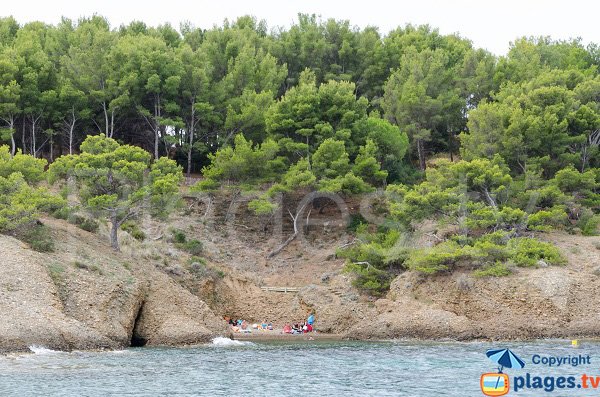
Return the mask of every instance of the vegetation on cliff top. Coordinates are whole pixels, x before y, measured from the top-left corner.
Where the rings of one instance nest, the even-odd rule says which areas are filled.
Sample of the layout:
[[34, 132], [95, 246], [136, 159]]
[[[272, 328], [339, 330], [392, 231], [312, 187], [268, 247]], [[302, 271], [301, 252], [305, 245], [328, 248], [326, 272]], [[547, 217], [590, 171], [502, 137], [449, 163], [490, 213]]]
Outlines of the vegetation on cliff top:
[[[427, 26], [397, 28], [383, 37], [375, 28], [356, 29], [348, 21], [322, 20], [302, 14], [291, 28], [269, 31], [264, 23], [248, 16], [205, 31], [187, 24], [178, 31], [167, 25], [151, 28], [138, 21], [114, 30], [99, 16], [49, 26], [38, 22], [21, 26], [12, 18], [0, 18], [0, 139], [9, 144], [0, 150], [0, 229], [5, 232], [34, 221], [40, 211], [54, 211], [65, 202], [37, 185], [49, 176], [50, 181], [75, 179], [81, 203], [94, 217], [104, 217], [112, 223], [112, 245], [117, 249], [116, 231], [124, 225], [131, 230], [142, 208], [159, 217], [169, 212], [182, 178], [180, 165], [189, 173], [202, 170], [203, 178], [192, 190], [213, 192], [224, 187], [257, 193], [248, 208], [266, 218], [300, 200], [298, 207], [288, 209], [294, 232], [269, 255], [276, 255], [300, 234], [299, 220], [317, 196], [332, 199], [375, 193], [378, 216], [365, 216], [356, 229], [354, 242], [337, 253], [349, 259], [348, 269], [356, 275], [356, 285], [374, 294], [385, 293], [393, 276], [408, 268], [431, 274], [466, 266], [480, 275], [506, 275], [513, 267], [560, 264], [565, 262], [555, 248], [536, 239], [535, 233], [558, 229], [592, 235], [598, 229], [600, 196], [600, 51], [596, 43], [585, 47], [578, 41], [553, 41], [546, 37], [517, 39], [502, 58], [473, 47], [470, 41], [455, 35], [443, 35]], [[432, 248], [411, 247], [415, 238], [427, 222], [435, 224]], [[47, 160], [51, 163], [47, 176], [44, 170]]]

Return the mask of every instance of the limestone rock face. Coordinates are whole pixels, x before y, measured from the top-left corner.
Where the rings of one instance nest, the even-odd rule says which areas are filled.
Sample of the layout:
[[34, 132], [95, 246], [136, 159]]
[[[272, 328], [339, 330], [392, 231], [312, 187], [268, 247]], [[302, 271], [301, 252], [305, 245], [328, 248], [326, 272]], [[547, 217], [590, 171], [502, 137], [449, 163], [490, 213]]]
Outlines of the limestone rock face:
[[54, 253], [36, 253], [17, 239], [0, 235], [0, 351], [27, 351], [29, 346], [36, 345], [62, 350], [121, 348], [135, 344], [162, 345], [177, 345], [204, 342], [217, 335], [224, 335], [228, 332], [225, 322], [214, 315], [210, 308], [199, 298], [191, 294], [153, 266], [142, 262], [133, 263], [125, 255], [113, 252], [97, 237], [83, 231], [74, 231], [60, 221], [48, 220], [51, 225], [56, 248]]
[[150, 276], [144, 300], [140, 307], [133, 334], [133, 338], [142, 344], [153, 345], [179, 345], [206, 342], [216, 335], [225, 335], [229, 332], [223, 320], [216, 317], [206, 303], [177, 284], [164, 274], [156, 273]]

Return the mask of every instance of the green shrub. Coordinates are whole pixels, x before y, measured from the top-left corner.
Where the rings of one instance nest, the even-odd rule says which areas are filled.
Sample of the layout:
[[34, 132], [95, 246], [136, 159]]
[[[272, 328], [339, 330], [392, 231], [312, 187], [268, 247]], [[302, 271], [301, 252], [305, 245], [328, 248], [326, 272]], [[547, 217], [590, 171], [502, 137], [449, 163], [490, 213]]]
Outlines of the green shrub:
[[121, 229], [125, 231], [130, 234], [133, 238], [139, 241], [144, 241], [146, 238], [146, 234], [140, 229], [138, 224], [134, 221], [126, 221], [121, 225]]
[[548, 210], [541, 210], [528, 216], [527, 223], [529, 229], [540, 231], [547, 231], [564, 226], [567, 222], [568, 217], [564, 207], [562, 206], [555, 206]]
[[551, 244], [532, 238], [512, 238], [505, 232], [499, 231], [482, 236], [466, 245], [461, 245], [453, 240], [443, 242], [431, 248], [412, 251], [405, 264], [409, 269], [421, 272], [425, 274], [432, 274], [444, 271], [451, 270], [461, 262], [474, 267], [479, 267], [478, 274], [486, 275], [490, 272], [504, 272], [499, 265], [511, 262], [523, 267], [536, 266], [541, 259], [549, 265], [559, 265], [564, 264], [565, 260], [556, 247]]
[[598, 234], [598, 228], [600, 224], [600, 215], [595, 215], [589, 210], [587, 211], [583, 211], [583, 213], [580, 217], [579, 222], [578, 220], [577, 225], [580, 229], [583, 236], [593, 236]]
[[498, 262], [494, 264], [486, 266], [480, 269], [475, 270], [472, 274], [476, 277], [502, 277], [511, 274], [511, 270], [507, 266], [505, 263]]
[[345, 271], [353, 273], [356, 276], [352, 283], [355, 287], [373, 296], [382, 296], [389, 290], [390, 284], [393, 278], [393, 275], [386, 271], [378, 269], [372, 266], [364, 266], [360, 264], [351, 263], [346, 265]]
[[187, 238], [185, 232], [181, 230], [177, 229], [176, 229], [172, 231], [172, 238], [174, 243], [178, 244], [182, 244], [186, 242]]
[[350, 218], [350, 222], [348, 224], [347, 229], [352, 232], [357, 232], [361, 225], [365, 225], [368, 224], [367, 220], [359, 213], [355, 214], [352, 214]]
[[509, 241], [508, 245], [511, 252], [511, 260], [518, 266], [527, 267], [536, 266], [541, 259], [549, 265], [561, 265], [566, 263], [565, 259], [561, 254], [557, 247], [549, 243], [540, 241], [532, 238], [516, 238]]
[[178, 248], [183, 250], [193, 255], [198, 255], [202, 253], [204, 248], [202, 242], [196, 239], [188, 240], [186, 235], [183, 230], [177, 229], [172, 230], [172, 240]]
[[272, 214], [276, 210], [277, 206], [269, 201], [268, 200], [259, 198], [252, 200], [248, 203], [248, 208], [252, 211], [257, 215], [265, 215]]
[[183, 243], [177, 244], [177, 247], [193, 255], [198, 255], [202, 253], [204, 248], [202, 242], [198, 240], [194, 239], [190, 240]]
[[59, 208], [52, 213], [52, 216], [57, 219], [68, 220], [72, 214], [73, 211], [71, 207], [70, 207], [66, 205], [60, 208]]
[[67, 218], [70, 223], [75, 225], [83, 230], [93, 233], [97, 232], [99, 227], [99, 222], [93, 219], [89, 218], [76, 214], [72, 214]]
[[93, 219], [87, 218], [85, 218], [78, 226], [82, 229], [89, 232], [94, 233], [98, 231], [99, 226], [99, 222]]
[[414, 250], [410, 255], [406, 262], [406, 265], [409, 269], [421, 272], [427, 274], [432, 274], [452, 269], [452, 268], [457, 262], [465, 257], [461, 246], [452, 241], [446, 241], [428, 249], [424, 249]]
[[194, 263], [198, 263], [202, 265], [206, 265], [206, 261], [204, 258], [193, 255], [188, 261], [188, 262], [191, 266]]
[[25, 242], [34, 250], [40, 252], [53, 252], [55, 247], [49, 228], [42, 224], [37, 223], [30, 226], [25, 227], [16, 232], [16, 237]]

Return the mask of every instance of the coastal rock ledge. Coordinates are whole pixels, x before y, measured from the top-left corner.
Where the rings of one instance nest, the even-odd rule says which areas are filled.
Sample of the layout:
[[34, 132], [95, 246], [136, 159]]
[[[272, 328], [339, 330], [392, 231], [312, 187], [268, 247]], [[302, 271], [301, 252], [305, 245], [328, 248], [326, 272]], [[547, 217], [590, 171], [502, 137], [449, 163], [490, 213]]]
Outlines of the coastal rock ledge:
[[36, 345], [59, 350], [117, 349], [130, 346], [157, 345], [180, 345], [206, 342], [215, 336], [227, 334], [226, 324], [213, 313], [205, 303], [152, 266], [141, 261], [134, 263], [125, 255], [115, 254], [104, 244], [91, 240], [80, 231], [83, 242], [58, 223], [52, 231], [56, 247], [55, 252], [42, 254], [32, 250], [25, 244], [11, 237], [0, 236], [0, 352], [29, 351], [29, 346]]

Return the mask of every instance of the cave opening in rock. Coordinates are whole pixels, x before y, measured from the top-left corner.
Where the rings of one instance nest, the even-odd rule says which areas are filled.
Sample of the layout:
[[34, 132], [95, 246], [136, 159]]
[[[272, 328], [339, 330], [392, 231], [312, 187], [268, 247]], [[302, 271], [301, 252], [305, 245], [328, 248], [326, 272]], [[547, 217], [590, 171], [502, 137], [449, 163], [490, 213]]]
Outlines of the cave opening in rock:
[[140, 322], [143, 312], [144, 302], [142, 302], [138, 310], [136, 317], [134, 321], [132, 334], [130, 344], [131, 347], [142, 347], [146, 345], [147, 339], [140, 335]]

